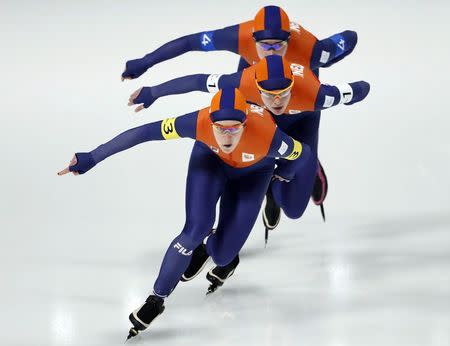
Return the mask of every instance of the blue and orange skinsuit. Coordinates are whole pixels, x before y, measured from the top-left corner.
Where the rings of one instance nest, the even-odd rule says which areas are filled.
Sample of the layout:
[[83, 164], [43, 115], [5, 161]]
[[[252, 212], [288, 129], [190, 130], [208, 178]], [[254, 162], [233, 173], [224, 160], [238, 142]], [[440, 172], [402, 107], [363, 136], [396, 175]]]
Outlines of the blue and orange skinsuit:
[[[269, 113], [258, 107], [247, 103], [240, 92], [232, 88], [222, 90], [215, 95], [210, 107], [181, 116], [151, 123], [126, 131], [92, 151], [87, 153], [76, 153], [77, 164], [69, 167], [71, 171], [83, 174], [107, 157], [146, 141], [174, 139], [188, 137], [196, 140], [197, 147], [190, 159], [186, 190], [186, 220], [183, 230], [171, 243], [164, 257], [159, 274], [154, 287], [154, 293], [164, 298], [171, 293], [189, 264], [193, 250], [207, 237], [215, 222], [216, 204], [221, 199], [218, 225], [216, 231], [209, 236], [206, 244], [208, 253], [218, 265], [226, 265], [237, 255], [245, 242], [257, 218], [263, 200], [273, 174], [276, 157], [282, 157], [295, 163], [299, 168], [309, 160], [310, 148], [285, 134], [277, 127]], [[246, 118], [245, 127], [240, 141], [234, 152], [227, 154], [222, 152], [212, 132], [211, 117], [220, 110], [244, 112]], [[285, 170], [279, 173], [288, 176], [292, 172]]]
[[[298, 139], [304, 136], [311, 139], [313, 154], [317, 158], [318, 133], [320, 121], [320, 107], [313, 107], [317, 89], [319, 86], [318, 106], [327, 93], [326, 86], [320, 87], [313, 74], [318, 75], [318, 67], [327, 67], [343, 59], [353, 51], [357, 43], [357, 32], [347, 30], [320, 41], [315, 36], [299, 24], [290, 21], [286, 13], [279, 6], [266, 6], [259, 10], [254, 19], [235, 25], [216, 30], [206, 31], [184, 36], [167, 43], [142, 58], [128, 61], [122, 76], [126, 78], [138, 78], [150, 68], [157, 64], [191, 51], [228, 51], [240, 55], [238, 72], [260, 61], [257, 53], [255, 39], [282, 38], [287, 33], [289, 37], [287, 50], [285, 56], [287, 60], [304, 68], [304, 75], [302, 80], [297, 81], [293, 95], [293, 101], [288, 110], [295, 114], [302, 110], [301, 116], [274, 116], [277, 125], [291, 135]], [[141, 93], [144, 105], [148, 107], [159, 97], [171, 94], [177, 94], [195, 90], [216, 92], [220, 86], [231, 85], [246, 87], [254, 103], [264, 106], [253, 84], [254, 79], [248, 77], [255, 72], [251, 70], [245, 70], [241, 73], [221, 77], [219, 82], [220, 75], [198, 75], [179, 78], [170, 83], [151, 88], [144, 88]], [[284, 211], [287, 216], [297, 218], [301, 216], [306, 207], [313, 188], [315, 173], [312, 173], [312, 181], [309, 173], [305, 173], [303, 189], [298, 195], [301, 202], [296, 206], [291, 203], [285, 204]], [[301, 197], [304, 191], [309, 191], [308, 197]], [[317, 171], [317, 162], [310, 167]], [[302, 92], [306, 92], [309, 97], [303, 97]], [[337, 90], [333, 89], [330, 93], [335, 94]], [[197, 143], [192, 151], [197, 150]]]
[[[150, 106], [157, 98], [168, 95], [194, 91], [215, 92], [222, 88], [234, 87], [239, 89], [251, 103], [265, 107], [256, 83], [265, 85], [266, 89], [283, 89], [286, 84], [278, 84], [280, 80], [294, 80], [289, 103], [283, 115], [272, 115], [279, 128], [294, 138], [308, 144], [312, 152], [309, 165], [305, 165], [291, 177], [296, 179], [289, 184], [284, 185], [274, 181], [271, 186], [275, 201], [289, 218], [297, 218], [301, 217], [308, 204], [317, 170], [317, 158], [318, 132], [320, 120], [320, 113], [314, 111], [326, 109], [341, 104], [350, 105], [361, 101], [368, 95], [370, 87], [367, 82], [361, 81], [336, 85], [321, 84], [312, 71], [298, 64], [290, 63], [278, 55], [272, 55], [263, 59], [255, 65], [247, 68], [242, 71], [227, 75], [208, 74], [200, 74], [182, 77], [175, 79], [154, 87], [144, 87], [134, 101], [135, 104], [143, 103], [145, 108]], [[293, 164], [279, 159], [278, 168]], [[301, 181], [297, 187], [295, 180]]]
[[313, 70], [323, 67], [327, 67], [343, 59], [353, 51], [357, 43], [357, 32], [347, 30], [322, 40], [318, 40], [315, 36], [300, 25], [289, 21], [289, 16], [278, 6], [267, 6], [258, 11], [254, 19], [249, 21], [216, 30], [206, 31], [184, 36], [167, 43], [142, 58], [127, 61], [125, 70], [121, 76], [128, 78], [138, 78], [150, 68], [157, 64], [191, 51], [228, 51], [240, 55], [241, 59], [239, 70], [254, 64], [260, 60], [257, 54], [254, 33], [275, 31], [280, 29], [290, 33], [285, 59], [300, 64]]

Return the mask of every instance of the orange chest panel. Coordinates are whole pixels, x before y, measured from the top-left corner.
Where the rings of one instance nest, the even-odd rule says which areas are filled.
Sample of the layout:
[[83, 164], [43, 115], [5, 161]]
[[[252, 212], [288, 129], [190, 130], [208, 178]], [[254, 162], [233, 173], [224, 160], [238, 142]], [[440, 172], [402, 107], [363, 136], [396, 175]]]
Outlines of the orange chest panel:
[[305, 68], [301, 65], [295, 64], [291, 64], [291, 68], [294, 74], [294, 80], [295, 80], [290, 101], [286, 110], [286, 113], [290, 113], [294, 114], [298, 112], [310, 111], [314, 111], [316, 101], [320, 86], [320, 82], [317, 78], [312, 72], [309, 68]]
[[[285, 58], [289, 61], [301, 64], [306, 67], [310, 67], [310, 61], [315, 43], [317, 42], [317, 38], [312, 34], [299, 25], [291, 22], [291, 36]], [[238, 52], [251, 66], [260, 60], [257, 53], [255, 42], [253, 38], [253, 20], [246, 22], [239, 25], [239, 35]]]
[[246, 125], [239, 144], [233, 152], [229, 154], [224, 153], [220, 148], [213, 134], [211, 123], [209, 116], [209, 108], [202, 109], [198, 115], [196, 139], [208, 145], [213, 152], [221, 158], [224, 162], [233, 167], [242, 168], [252, 166], [261, 160], [266, 157], [271, 145], [274, 134], [276, 130], [276, 125], [269, 113], [260, 109], [256, 112], [249, 108]]
[[260, 60], [257, 54], [255, 42], [253, 38], [253, 20], [250, 21], [246, 22], [239, 25], [239, 32], [238, 36], [239, 38], [238, 47], [238, 51], [239, 55], [243, 57], [251, 66]]
[[317, 42], [317, 38], [312, 34], [308, 31], [299, 25], [295, 23], [291, 22], [291, 39], [290, 37], [288, 48], [285, 56], [286, 60], [303, 65], [305, 68], [309, 68], [314, 46]]

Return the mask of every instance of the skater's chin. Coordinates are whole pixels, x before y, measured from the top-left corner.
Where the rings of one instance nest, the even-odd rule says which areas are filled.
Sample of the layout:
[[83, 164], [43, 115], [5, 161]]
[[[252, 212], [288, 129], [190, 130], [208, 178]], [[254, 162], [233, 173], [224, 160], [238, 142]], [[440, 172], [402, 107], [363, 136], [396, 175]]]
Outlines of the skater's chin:
[[271, 107], [271, 109], [269, 110], [271, 110], [273, 114], [278, 115], [284, 114], [283, 113], [285, 109], [285, 107], [281, 106], [279, 107]]
[[232, 144], [225, 144], [221, 146], [222, 151], [227, 154], [231, 153], [234, 149], [234, 145]]

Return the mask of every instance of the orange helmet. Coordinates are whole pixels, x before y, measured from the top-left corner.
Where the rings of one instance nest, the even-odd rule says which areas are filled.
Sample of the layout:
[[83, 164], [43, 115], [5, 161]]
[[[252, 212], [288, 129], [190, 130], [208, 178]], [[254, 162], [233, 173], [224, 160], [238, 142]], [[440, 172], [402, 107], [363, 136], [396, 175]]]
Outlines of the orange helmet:
[[238, 89], [234, 88], [225, 88], [218, 91], [213, 97], [211, 102], [210, 111], [210, 117], [212, 122], [224, 120], [236, 120], [241, 122], [245, 122], [247, 115], [247, 105], [246, 100], [244, 96]]
[[261, 89], [270, 91], [273, 90], [282, 90], [288, 88], [292, 85], [294, 80], [290, 66], [288, 62], [279, 55], [269, 55], [259, 61], [256, 65], [256, 69], [255, 76], [256, 82]]

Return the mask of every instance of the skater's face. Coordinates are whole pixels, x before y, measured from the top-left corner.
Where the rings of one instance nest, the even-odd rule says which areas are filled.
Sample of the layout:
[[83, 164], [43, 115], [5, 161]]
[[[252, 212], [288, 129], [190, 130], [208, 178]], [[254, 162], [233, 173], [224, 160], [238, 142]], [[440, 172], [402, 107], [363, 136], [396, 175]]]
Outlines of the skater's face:
[[238, 145], [244, 131], [245, 124], [238, 121], [232, 120], [224, 120], [212, 123], [213, 133], [217, 143], [222, 151], [227, 154], [232, 152]]
[[262, 59], [267, 56], [270, 55], [275, 55], [284, 56], [286, 53], [288, 45], [288, 41], [283, 41], [276, 39], [266, 39], [264, 40], [256, 41], [256, 47], [257, 53], [260, 59]]
[[293, 79], [290, 86], [284, 89], [280, 90], [273, 90], [269, 91], [262, 88], [257, 83], [261, 96], [262, 100], [264, 104], [272, 113], [276, 115], [280, 115], [284, 113], [288, 105], [291, 98], [291, 91], [294, 83]]

